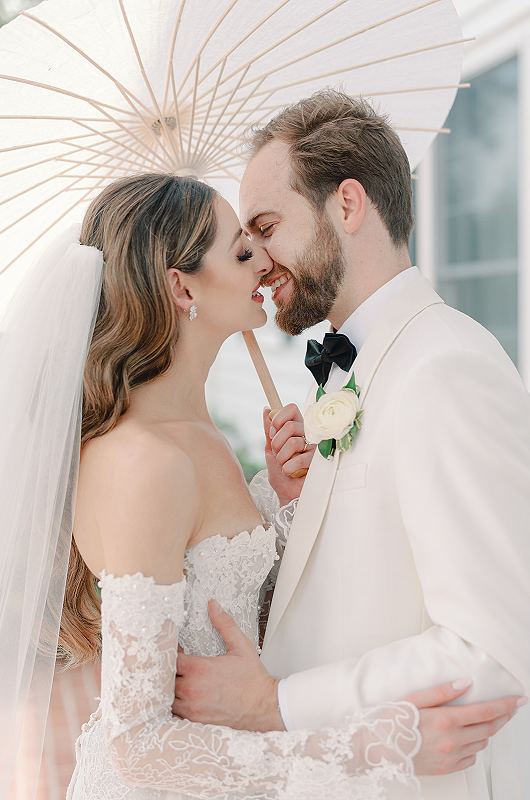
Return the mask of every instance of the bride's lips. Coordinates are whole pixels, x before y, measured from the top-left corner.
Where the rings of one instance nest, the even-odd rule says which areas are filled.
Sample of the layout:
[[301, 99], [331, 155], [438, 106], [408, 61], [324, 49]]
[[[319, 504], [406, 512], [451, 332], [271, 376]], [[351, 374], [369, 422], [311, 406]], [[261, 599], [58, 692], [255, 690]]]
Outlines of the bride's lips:
[[260, 288], [261, 284], [262, 283], [258, 283], [254, 289], [253, 289], [251, 297], [252, 301], [261, 304], [264, 302], [264, 296], [257, 290]]

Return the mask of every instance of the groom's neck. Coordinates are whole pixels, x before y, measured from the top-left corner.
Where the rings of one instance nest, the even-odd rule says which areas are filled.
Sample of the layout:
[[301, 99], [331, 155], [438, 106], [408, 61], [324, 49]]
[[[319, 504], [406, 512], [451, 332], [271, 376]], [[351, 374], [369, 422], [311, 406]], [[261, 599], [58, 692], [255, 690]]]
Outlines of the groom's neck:
[[328, 319], [335, 329], [339, 329], [358, 307], [364, 303], [370, 296], [400, 273], [411, 266], [410, 256], [406, 247], [398, 249], [394, 247], [390, 253], [372, 253], [364, 257], [346, 258], [346, 264], [344, 280]]

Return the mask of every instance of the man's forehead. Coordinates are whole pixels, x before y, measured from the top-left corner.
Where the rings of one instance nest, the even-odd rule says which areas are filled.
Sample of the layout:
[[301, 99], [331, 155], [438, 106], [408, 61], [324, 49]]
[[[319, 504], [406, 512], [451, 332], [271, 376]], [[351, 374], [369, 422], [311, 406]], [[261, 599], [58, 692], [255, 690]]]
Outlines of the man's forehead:
[[241, 182], [240, 203], [243, 221], [248, 224], [258, 215], [271, 211], [276, 212], [280, 210], [281, 201], [289, 184], [289, 173], [288, 146], [281, 142], [271, 142], [263, 147], [251, 160], [247, 166]]

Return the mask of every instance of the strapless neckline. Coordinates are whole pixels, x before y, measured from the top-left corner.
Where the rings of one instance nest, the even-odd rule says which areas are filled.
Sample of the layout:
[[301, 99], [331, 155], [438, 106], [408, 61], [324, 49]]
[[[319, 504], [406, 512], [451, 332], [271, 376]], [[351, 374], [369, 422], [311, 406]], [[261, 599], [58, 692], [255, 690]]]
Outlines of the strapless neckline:
[[262, 531], [266, 533], [271, 531], [273, 525], [265, 526], [262, 524], [258, 524], [255, 528], [243, 530], [232, 536], [226, 536], [222, 534], [214, 534], [203, 539], [185, 549], [185, 554], [191, 553], [201, 546], [211, 546], [218, 543], [223, 547], [228, 547], [237, 541], [241, 540], [244, 537], [252, 537]]
[[[184, 563], [190, 560], [201, 545], [204, 548], [216, 549], [216, 545], [223, 549], [233, 547], [245, 537], [247, 538], [249, 543], [261, 533], [270, 534], [274, 526], [272, 525], [267, 526], [260, 524], [254, 528], [241, 531], [233, 536], [228, 537], [222, 534], [217, 534], [207, 537], [184, 550]], [[149, 580], [149, 577], [140, 572], [124, 574], [122, 577], [109, 572], [104, 568], [97, 574], [98, 584], [101, 589], [101, 583], [102, 579], [107, 577], [114, 578], [143, 578]], [[186, 585], [186, 575], [182, 575], [184, 576], [173, 584], [181, 584]], [[155, 580], [151, 577], [152, 584], [167, 587], [168, 585], [157, 584]]]

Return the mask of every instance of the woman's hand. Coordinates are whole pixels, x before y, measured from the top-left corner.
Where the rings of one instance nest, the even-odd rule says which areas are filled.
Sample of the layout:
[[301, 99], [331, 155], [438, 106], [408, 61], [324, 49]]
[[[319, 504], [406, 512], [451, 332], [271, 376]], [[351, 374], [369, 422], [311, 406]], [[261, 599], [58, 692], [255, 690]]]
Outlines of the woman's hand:
[[265, 408], [263, 414], [263, 422], [266, 440], [265, 453], [269, 482], [278, 496], [282, 506], [299, 497], [302, 489], [305, 478], [292, 478], [291, 475], [302, 469], [308, 469], [311, 463], [316, 446], [305, 444], [303, 418], [296, 404], [289, 404], [276, 413], [271, 423], [270, 416], [270, 408]]
[[477, 753], [486, 748], [490, 740], [513, 716], [517, 710], [518, 697], [511, 697], [474, 704], [450, 706], [446, 704], [462, 696], [469, 688], [472, 682], [454, 682], [414, 693], [404, 699], [416, 705], [420, 712], [420, 731], [422, 735], [422, 748], [413, 761], [417, 775], [437, 775], [453, 773], [467, 768], [475, 764]]

